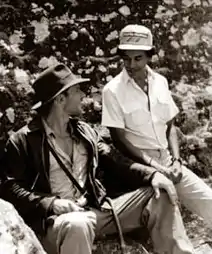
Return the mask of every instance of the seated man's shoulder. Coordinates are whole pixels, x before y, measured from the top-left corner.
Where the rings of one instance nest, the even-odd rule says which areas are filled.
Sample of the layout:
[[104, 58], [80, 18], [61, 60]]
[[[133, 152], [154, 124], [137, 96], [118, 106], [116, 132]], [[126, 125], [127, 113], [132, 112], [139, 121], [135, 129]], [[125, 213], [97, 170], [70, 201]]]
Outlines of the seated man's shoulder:
[[15, 132], [14, 132], [10, 135], [9, 139], [15, 141], [19, 140], [27, 136], [30, 131], [29, 127], [30, 126], [26, 125], [24, 126]]
[[154, 75], [152, 76], [163, 84], [167, 84], [167, 80], [166, 77], [156, 71], [152, 70], [151, 71], [151, 75]]
[[77, 120], [77, 125], [81, 127], [86, 128], [90, 130], [93, 129], [87, 122], [81, 120]]
[[107, 90], [114, 91], [120, 86], [122, 79], [122, 72], [121, 72], [113, 78], [104, 86], [103, 91], [104, 92], [109, 91]]
[[25, 125], [15, 132], [14, 132], [10, 135], [9, 140], [14, 142], [17, 143], [15, 142], [20, 142], [24, 140], [26, 140], [30, 133], [37, 133], [37, 131], [41, 129], [40, 124], [39, 126], [36, 119], [36, 122], [33, 118], [33, 120], [29, 122], [29, 123]]
[[92, 136], [94, 135], [96, 136], [97, 134], [93, 127], [88, 123], [84, 122], [86, 121], [78, 120], [77, 123], [78, 128], [82, 129], [86, 134], [91, 134]]

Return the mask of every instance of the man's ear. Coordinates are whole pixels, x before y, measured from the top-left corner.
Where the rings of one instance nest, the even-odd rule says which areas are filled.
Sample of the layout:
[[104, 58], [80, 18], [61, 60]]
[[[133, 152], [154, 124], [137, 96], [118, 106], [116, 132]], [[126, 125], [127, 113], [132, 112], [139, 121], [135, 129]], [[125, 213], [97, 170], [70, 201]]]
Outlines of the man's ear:
[[56, 104], [60, 104], [63, 103], [65, 98], [64, 94], [59, 94], [55, 99]]

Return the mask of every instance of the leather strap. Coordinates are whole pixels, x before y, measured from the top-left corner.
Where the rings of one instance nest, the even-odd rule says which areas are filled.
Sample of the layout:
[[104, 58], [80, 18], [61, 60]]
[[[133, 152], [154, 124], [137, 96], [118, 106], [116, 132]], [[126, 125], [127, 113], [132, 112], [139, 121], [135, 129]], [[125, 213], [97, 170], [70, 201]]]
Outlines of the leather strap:
[[49, 148], [52, 154], [55, 158], [57, 161], [59, 165], [65, 173], [70, 180], [84, 196], [85, 192], [86, 194], [86, 190], [80, 186], [80, 185], [73, 175], [71, 173], [67, 168], [60, 158], [59, 157], [57, 153], [51, 144], [48, 141]]

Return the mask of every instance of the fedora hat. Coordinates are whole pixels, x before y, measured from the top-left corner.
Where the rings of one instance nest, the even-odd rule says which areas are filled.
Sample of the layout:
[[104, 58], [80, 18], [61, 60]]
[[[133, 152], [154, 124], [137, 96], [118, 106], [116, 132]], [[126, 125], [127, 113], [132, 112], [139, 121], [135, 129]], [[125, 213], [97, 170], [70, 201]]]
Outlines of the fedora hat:
[[152, 49], [153, 47], [153, 40], [151, 31], [146, 27], [141, 25], [135, 25], [137, 24], [133, 25], [128, 25], [123, 28], [120, 33], [119, 40], [120, 42], [118, 48], [121, 50], [142, 50], [147, 51]]
[[37, 109], [50, 102], [56, 97], [63, 92], [72, 86], [80, 83], [84, 83], [90, 81], [90, 79], [86, 78], [80, 78], [73, 74], [69, 68], [65, 65], [60, 63], [61, 64], [58, 64], [48, 68], [40, 74], [33, 84], [32, 86], [34, 90], [34, 103], [35, 103], [32, 107], [33, 110]]

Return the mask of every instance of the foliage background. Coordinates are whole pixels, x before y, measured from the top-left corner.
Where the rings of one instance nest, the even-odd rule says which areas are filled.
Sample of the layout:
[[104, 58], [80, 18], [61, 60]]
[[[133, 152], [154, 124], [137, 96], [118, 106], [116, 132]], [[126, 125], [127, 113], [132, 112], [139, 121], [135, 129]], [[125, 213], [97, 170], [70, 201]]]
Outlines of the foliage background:
[[86, 119], [93, 123], [99, 123], [101, 116], [101, 90], [105, 83], [120, 71], [121, 62], [116, 55], [119, 31], [127, 24], [134, 23], [146, 25], [152, 30], [157, 54], [152, 59], [152, 67], [167, 77], [175, 100], [181, 111], [176, 123], [179, 128], [182, 154], [185, 160], [193, 170], [202, 176], [206, 177], [210, 175], [212, 169], [211, 152], [212, 141], [211, 126], [212, 82], [212, 0], [166, 0], [162, 1], [152, 0], [146, 1], [132, 0], [70, 0], [32, 1], [2, 0], [0, 6], [0, 81], [0, 143], [2, 148], [9, 134], [27, 122], [30, 116], [29, 110], [31, 103], [32, 93], [31, 84], [41, 70], [58, 61], [66, 63], [74, 72], [91, 79], [91, 92], [86, 101]]
[[212, 0], [109, 0], [52, 0], [46, 1], [36, 0], [32, 1], [24, 0], [0, 0], [0, 120], [0, 151], [2, 151], [5, 142], [9, 135], [28, 122], [31, 117], [30, 109], [33, 93], [31, 86], [32, 82], [43, 69], [57, 62], [66, 63], [75, 73], [91, 78], [91, 90], [86, 100], [85, 119], [98, 128], [101, 117], [101, 91], [103, 86], [120, 71], [122, 64], [117, 54], [118, 32], [127, 24], [131, 23], [144, 24], [152, 30], [156, 49], [156, 54], [152, 60], [151, 66], [167, 77], [175, 100], [181, 111], [176, 121], [181, 147], [181, 153], [187, 165], [199, 175], [209, 179], [212, 171], [212, 116]]

